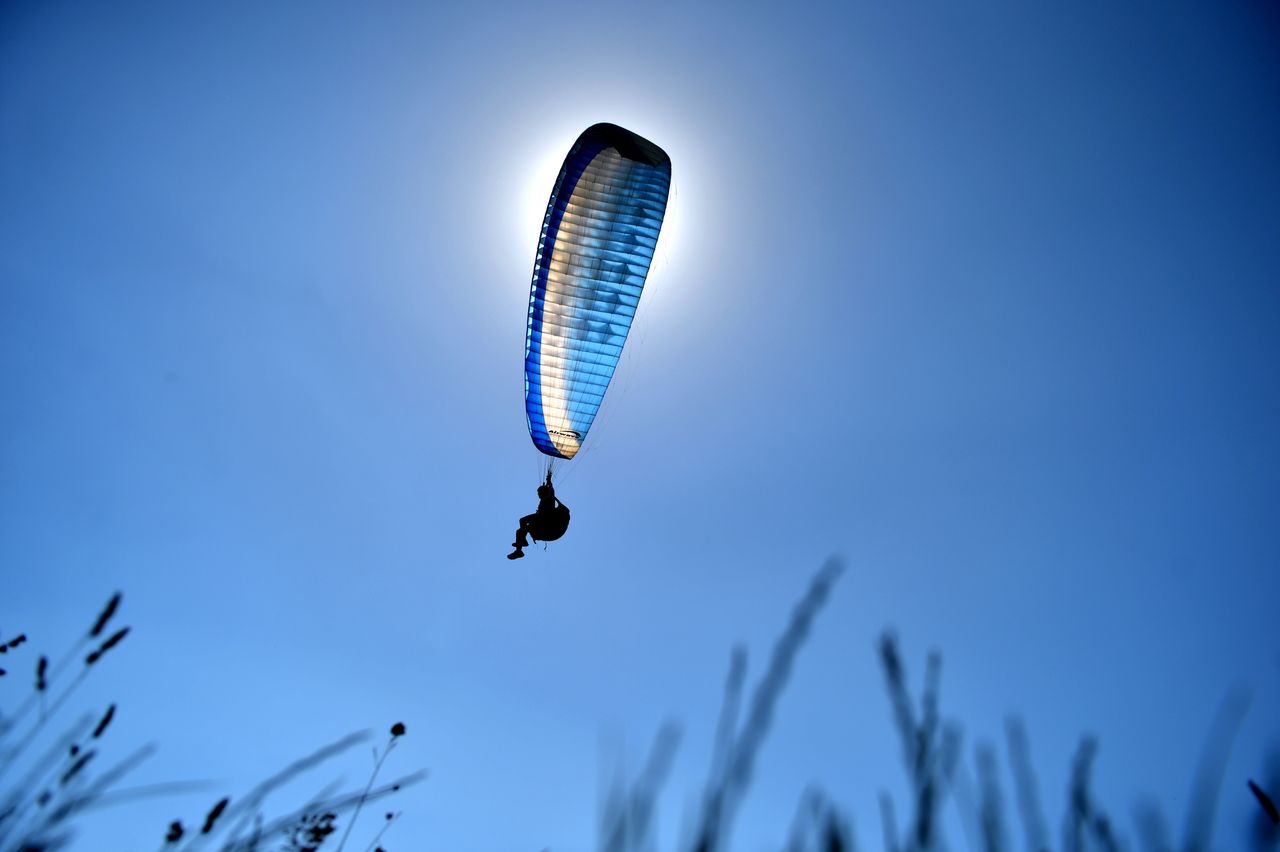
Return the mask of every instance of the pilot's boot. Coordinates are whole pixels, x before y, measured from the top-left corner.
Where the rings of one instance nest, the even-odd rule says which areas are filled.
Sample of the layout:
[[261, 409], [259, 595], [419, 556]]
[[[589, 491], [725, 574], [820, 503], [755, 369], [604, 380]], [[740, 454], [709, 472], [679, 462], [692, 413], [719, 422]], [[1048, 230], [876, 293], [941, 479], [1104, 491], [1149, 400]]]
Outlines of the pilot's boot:
[[511, 553], [507, 555], [508, 560], [513, 560], [523, 558], [525, 555], [520, 547], [516, 547], [516, 549]]

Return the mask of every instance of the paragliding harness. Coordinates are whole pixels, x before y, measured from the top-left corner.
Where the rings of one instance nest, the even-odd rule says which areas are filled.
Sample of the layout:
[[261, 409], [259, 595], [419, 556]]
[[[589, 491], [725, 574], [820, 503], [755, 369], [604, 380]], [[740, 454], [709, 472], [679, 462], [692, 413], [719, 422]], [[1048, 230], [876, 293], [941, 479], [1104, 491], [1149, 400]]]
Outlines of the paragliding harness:
[[569, 509], [556, 498], [551, 482], [552, 474], [548, 471], [545, 482], [538, 488], [539, 504], [536, 513], [522, 517], [512, 546], [515, 550], [506, 557], [513, 560], [524, 557], [523, 548], [529, 545], [529, 540], [548, 542], [561, 538], [567, 530], [570, 519]]

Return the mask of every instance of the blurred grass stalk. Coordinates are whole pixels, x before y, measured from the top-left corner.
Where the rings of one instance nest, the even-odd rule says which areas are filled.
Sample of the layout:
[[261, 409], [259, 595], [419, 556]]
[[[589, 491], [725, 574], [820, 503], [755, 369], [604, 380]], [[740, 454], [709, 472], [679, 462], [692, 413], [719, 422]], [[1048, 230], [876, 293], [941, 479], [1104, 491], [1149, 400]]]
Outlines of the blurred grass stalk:
[[[130, 633], [129, 626], [107, 633], [107, 627], [121, 606], [122, 594], [114, 594], [89, 628], [55, 664], [43, 653], [34, 661], [32, 689], [12, 714], [0, 714], [0, 852], [56, 852], [67, 847], [76, 837], [77, 818], [88, 811], [132, 800], [208, 789], [205, 783], [182, 782], [122, 788], [121, 782], [155, 751], [152, 746], [141, 747], [103, 768], [104, 741], [118, 712], [115, 702], [97, 713], [85, 713], [54, 735], [50, 724], [82, 683]], [[302, 840], [299, 850], [337, 830], [338, 817], [350, 813], [339, 849], [345, 845], [363, 805], [386, 798], [426, 777], [419, 771], [375, 787], [381, 766], [405, 732], [404, 724], [395, 723], [383, 751], [374, 750], [374, 768], [363, 790], [337, 793], [333, 784], [303, 805], [268, 820], [262, 812], [266, 797], [304, 774], [370, 740], [368, 731], [349, 735], [285, 767], [237, 800], [222, 796], [206, 814], [198, 830], [184, 828], [180, 820], [172, 821], [161, 848], [189, 850], [216, 848], [225, 852], [256, 852], [291, 832]], [[25, 633], [10, 639], [0, 636], [0, 677], [8, 677], [24, 659]], [[387, 812], [368, 847], [370, 851], [399, 814]], [[111, 843], [95, 841], [95, 848], [110, 848]]]
[[[1005, 721], [1005, 745], [1023, 843], [1016, 845], [1002, 789], [998, 749], [993, 743], [979, 743], [974, 750], [975, 783], [965, 759], [961, 724], [942, 717], [940, 709], [941, 655], [934, 651], [927, 656], [920, 698], [913, 697], [895, 633], [886, 629], [877, 644], [893, 725], [897, 731], [911, 796], [901, 811], [906, 815], [905, 830], [898, 823], [899, 807], [886, 790], [879, 795], [881, 830], [885, 852], [942, 852], [949, 848], [942, 830], [942, 811], [949, 800], [955, 803], [966, 846], [976, 852], [1053, 852], [1024, 722], [1014, 715]], [[745, 649], [733, 649], [708, 777], [694, 823], [679, 846], [689, 852], [728, 852], [733, 821], [751, 783], [756, 761], [796, 658], [843, 568], [834, 558], [817, 572], [773, 649], [769, 665], [754, 692], [744, 722], [738, 726], [748, 661]], [[1206, 741], [1193, 779], [1182, 843], [1174, 843], [1165, 815], [1150, 803], [1134, 809], [1137, 846], [1122, 833], [1092, 792], [1091, 779], [1099, 742], [1087, 733], [1079, 742], [1066, 788], [1066, 801], [1059, 848], [1063, 852], [1212, 852], [1211, 840], [1229, 754], [1249, 704], [1249, 693], [1236, 688], [1225, 696]], [[601, 824], [601, 852], [652, 852], [654, 804], [675, 754], [680, 729], [669, 722], [658, 735], [645, 769], [634, 782], [615, 781], [607, 796]], [[813, 786], [802, 793], [783, 852], [855, 852], [858, 848], [852, 820], [825, 792]], [[1280, 756], [1269, 761], [1266, 788], [1252, 780], [1237, 786], [1257, 799], [1259, 807], [1247, 834], [1255, 852], [1280, 849], [1280, 813], [1266, 789], [1280, 790]]]

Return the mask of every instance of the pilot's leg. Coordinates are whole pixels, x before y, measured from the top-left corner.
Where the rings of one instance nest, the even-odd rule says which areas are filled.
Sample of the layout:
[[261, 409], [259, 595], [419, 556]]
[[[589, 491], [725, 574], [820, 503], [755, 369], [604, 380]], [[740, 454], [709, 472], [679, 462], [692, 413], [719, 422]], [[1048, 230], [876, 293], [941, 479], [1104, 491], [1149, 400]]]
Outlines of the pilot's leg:
[[529, 515], [521, 518], [519, 528], [516, 534], [516, 540], [513, 546], [520, 548], [528, 546], [527, 533], [532, 529], [534, 520], [536, 519], [536, 515]]
[[528, 545], [526, 534], [531, 516], [525, 516], [520, 519], [520, 525], [516, 533], [516, 539], [512, 545], [514, 549], [512, 553], [508, 554], [507, 558], [512, 560], [522, 558], [524, 554], [522, 549]]

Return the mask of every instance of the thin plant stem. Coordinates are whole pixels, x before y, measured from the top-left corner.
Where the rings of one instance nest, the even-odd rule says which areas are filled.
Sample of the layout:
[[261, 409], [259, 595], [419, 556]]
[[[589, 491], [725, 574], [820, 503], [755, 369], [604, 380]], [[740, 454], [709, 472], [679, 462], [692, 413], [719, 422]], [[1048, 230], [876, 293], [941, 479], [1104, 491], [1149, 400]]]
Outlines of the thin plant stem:
[[393, 735], [386, 748], [377, 759], [372, 773], [349, 821], [338, 848], [338, 852], [342, 852], [353, 828], [358, 818], [364, 803], [371, 791], [381, 767], [399, 739]]
[[370, 842], [366, 848], [365, 852], [373, 852], [381, 838], [390, 826], [399, 819], [401, 812], [396, 812], [385, 819], [382, 827]]

